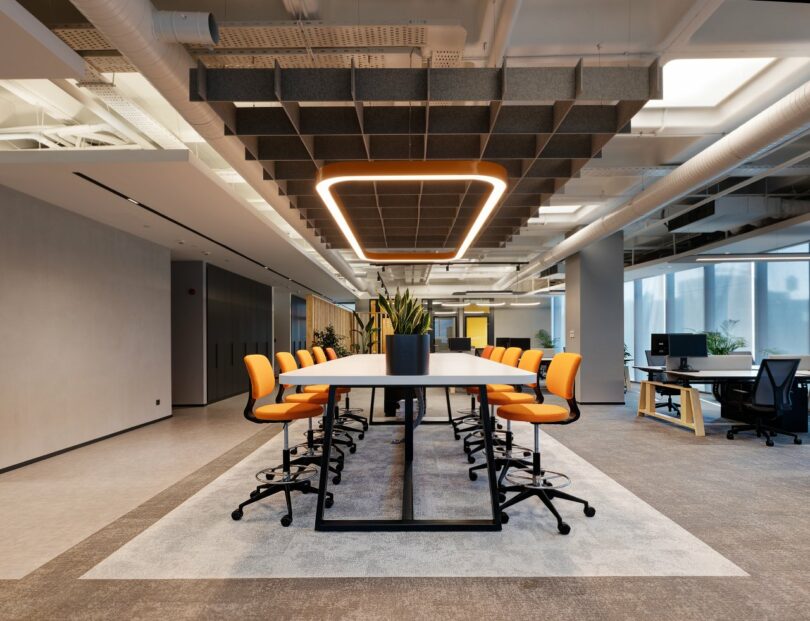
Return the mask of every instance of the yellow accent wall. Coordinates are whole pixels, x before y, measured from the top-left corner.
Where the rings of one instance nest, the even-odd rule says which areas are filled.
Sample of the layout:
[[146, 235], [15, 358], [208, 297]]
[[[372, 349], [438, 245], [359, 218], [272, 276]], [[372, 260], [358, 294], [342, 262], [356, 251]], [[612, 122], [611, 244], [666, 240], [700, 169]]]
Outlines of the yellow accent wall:
[[465, 336], [471, 338], [471, 343], [474, 348], [484, 348], [487, 344], [487, 329], [489, 318], [485, 316], [469, 316], [465, 318]]

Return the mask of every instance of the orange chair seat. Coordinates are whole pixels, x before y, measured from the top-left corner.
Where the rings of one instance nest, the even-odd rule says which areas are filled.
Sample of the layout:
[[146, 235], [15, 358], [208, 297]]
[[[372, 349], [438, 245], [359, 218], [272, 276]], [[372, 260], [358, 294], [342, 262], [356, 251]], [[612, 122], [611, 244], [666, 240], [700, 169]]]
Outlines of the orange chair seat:
[[262, 406], [254, 410], [253, 414], [257, 419], [269, 421], [287, 421], [297, 419], [309, 418], [319, 416], [323, 413], [321, 405], [301, 403], [281, 403]]
[[[311, 385], [303, 387], [303, 391], [306, 393], [327, 393], [329, 390], [329, 385]], [[350, 391], [350, 388], [346, 387], [338, 387], [336, 391], [338, 395], [339, 394], [344, 394]]]
[[560, 406], [547, 404], [515, 404], [501, 406], [497, 411], [497, 415], [502, 418], [509, 420], [536, 423], [548, 423], [561, 422], [566, 420], [570, 417], [570, 413], [567, 409]]
[[505, 406], [515, 404], [531, 404], [535, 403], [536, 399], [534, 395], [528, 393], [512, 392], [488, 392], [487, 395], [488, 404], [492, 405]]
[[322, 405], [328, 404], [328, 393], [324, 392], [322, 393], [294, 393], [284, 396], [284, 401], [288, 403], [308, 403]]

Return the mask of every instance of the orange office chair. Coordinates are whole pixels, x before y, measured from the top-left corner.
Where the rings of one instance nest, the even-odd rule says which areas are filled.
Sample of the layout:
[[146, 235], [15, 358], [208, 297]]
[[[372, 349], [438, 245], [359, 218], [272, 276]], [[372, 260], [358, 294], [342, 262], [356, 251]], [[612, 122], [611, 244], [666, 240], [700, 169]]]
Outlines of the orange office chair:
[[[359, 414], [363, 408], [352, 408], [350, 404], [350, 394], [351, 390], [347, 388], [344, 394], [345, 403], [344, 408], [340, 411], [340, 415], [345, 418], [350, 419], [361, 424], [364, 431], [368, 429], [369, 424], [367, 418]], [[327, 348], [325, 353], [321, 347], [313, 346], [312, 351], [314, 358], [316, 364], [324, 363], [330, 360], [337, 359], [337, 355], [333, 348]]]
[[480, 355], [480, 357], [485, 359], [489, 359], [492, 352], [494, 348], [494, 346], [490, 345], [486, 345], [483, 349]]
[[[367, 428], [367, 422], [364, 426], [362, 421], [357, 421], [361, 423], [361, 428], [359, 429], [348, 424], [352, 420], [356, 420], [355, 416], [346, 415], [343, 411], [336, 412], [333, 428], [348, 433], [358, 433], [358, 439], [362, 440], [364, 437], [364, 432]], [[309, 351], [304, 349], [296, 351], [296, 357], [301, 368], [313, 366], [315, 362]], [[308, 393], [328, 393], [330, 386], [325, 384], [303, 386], [303, 392]], [[343, 395], [347, 394], [351, 389], [347, 387], [336, 387], [336, 402]], [[350, 447], [350, 452], [355, 452]]]
[[[513, 434], [511, 430], [511, 421], [507, 420], [506, 430], [502, 432], [495, 429], [495, 423], [494, 408], [505, 405], [518, 404], [541, 403], [545, 400], [539, 387], [540, 369], [544, 353], [542, 350], [528, 350], [522, 353], [518, 366], [519, 369], [535, 373], [535, 382], [525, 385], [534, 391], [534, 395], [521, 391], [519, 387], [515, 387], [504, 385], [489, 385], [487, 391], [487, 399], [493, 422], [490, 428], [494, 431], [493, 436], [494, 449], [496, 457], [495, 461], [496, 469], [501, 469], [500, 485], [509, 467], [514, 465], [521, 466], [531, 466], [530, 463], [513, 456], [514, 451], [521, 451], [524, 457], [528, 457], [532, 454], [529, 448], [513, 444]], [[476, 471], [487, 467], [486, 462], [470, 467], [469, 472], [470, 480], [477, 480]], [[504, 391], [491, 391], [491, 387], [504, 386], [510, 390]], [[481, 431], [481, 440], [483, 440], [483, 431]], [[502, 439], [496, 434], [503, 434]]]
[[489, 359], [494, 362], [501, 362], [503, 356], [507, 348], [498, 346], [500, 347], [494, 347], [491, 352]]
[[594, 517], [595, 509], [585, 500], [561, 491], [562, 488], [570, 485], [570, 478], [563, 474], [544, 469], [541, 465], [539, 426], [543, 424], [554, 424], [563, 425], [572, 423], [579, 419], [580, 413], [575, 397], [574, 382], [582, 359], [580, 355], [572, 353], [558, 353], [552, 360], [547, 372], [546, 383], [547, 391], [567, 401], [568, 408], [550, 404], [513, 404], [500, 406], [496, 415], [506, 420], [528, 422], [534, 426], [534, 445], [531, 468], [516, 468], [509, 471], [504, 475], [507, 482], [511, 484], [500, 489], [502, 493], [518, 493], [500, 506], [502, 523], [508, 522], [509, 517], [503, 510], [531, 497], [538, 497], [554, 516], [557, 520], [558, 531], [564, 535], [570, 533], [570, 526], [564, 522], [552, 501], [555, 497], [583, 504], [585, 516]]
[[[306, 439], [304, 443], [290, 447], [291, 454], [296, 455], [299, 451], [303, 451], [303, 456], [316, 459], [313, 463], [320, 463], [322, 454], [320, 450], [324, 442], [322, 430], [314, 430], [311, 418], [305, 435]], [[291, 403], [314, 403], [322, 406], [328, 404], [328, 393], [308, 393], [298, 390], [290, 394], [284, 392], [293, 385], [281, 384], [276, 397], [276, 403], [286, 402]], [[336, 455], [332, 460], [334, 464], [330, 465], [330, 469], [335, 475], [333, 482], [339, 485], [341, 478], [340, 474], [343, 469], [344, 453], [340, 446], [346, 446], [350, 451], [355, 444], [353, 439], [349, 435], [339, 431], [333, 431], [332, 447]], [[297, 370], [298, 366], [292, 355], [288, 352], [277, 352], [275, 357], [281, 374]]]
[[312, 353], [314, 360], [316, 364], [321, 364], [327, 362], [328, 359], [324, 351], [324, 349], [319, 346], [312, 346]]
[[[264, 423], [277, 422], [283, 424], [283, 432], [284, 446], [282, 455], [283, 461], [281, 465], [264, 469], [256, 474], [259, 484], [251, 494], [249, 499], [243, 502], [231, 514], [232, 519], [239, 520], [243, 517], [244, 507], [279, 492], [284, 492], [288, 513], [281, 518], [282, 526], [288, 527], [293, 521], [291, 497], [290, 492], [317, 493], [318, 489], [311, 485], [311, 481], [318, 473], [318, 469], [310, 464], [291, 459], [288, 431], [289, 423], [298, 419], [318, 417], [324, 412], [322, 406], [314, 403], [277, 403], [255, 407], [257, 401], [271, 394], [275, 388], [275, 378], [271, 362], [264, 355], [254, 354], [243, 357], [250, 379], [250, 389], [248, 401], [244, 411], [245, 418], [255, 423]], [[330, 508], [333, 504], [333, 495], [327, 491], [325, 505]]]

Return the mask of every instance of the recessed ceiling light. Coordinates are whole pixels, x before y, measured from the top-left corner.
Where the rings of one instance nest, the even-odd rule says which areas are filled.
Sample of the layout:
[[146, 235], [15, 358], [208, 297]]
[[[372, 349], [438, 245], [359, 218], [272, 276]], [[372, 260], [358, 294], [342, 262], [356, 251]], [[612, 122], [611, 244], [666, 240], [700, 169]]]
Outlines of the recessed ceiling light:
[[505, 306], [506, 302], [490, 302], [483, 301], [479, 302], [476, 302], [475, 305], [483, 307], [500, 307]]
[[[541, 206], [539, 210], [539, 215], [569, 215], [575, 213], [585, 205], [556, 205], [554, 206]], [[532, 218], [528, 221], [531, 223], [534, 218]]]
[[663, 76], [664, 98], [660, 100], [650, 100], [644, 108], [689, 107], [715, 107], [745, 84], [776, 59], [772, 58], [709, 58], [707, 59], [679, 59], [668, 62], [663, 68]]
[[541, 305], [542, 303], [541, 301], [537, 301], [535, 302], [512, 302], [511, 301], [510, 306], [515, 307], [535, 307]]
[[440, 306], [447, 307], [460, 308], [468, 306], [468, 303], [464, 302], [440, 302]]

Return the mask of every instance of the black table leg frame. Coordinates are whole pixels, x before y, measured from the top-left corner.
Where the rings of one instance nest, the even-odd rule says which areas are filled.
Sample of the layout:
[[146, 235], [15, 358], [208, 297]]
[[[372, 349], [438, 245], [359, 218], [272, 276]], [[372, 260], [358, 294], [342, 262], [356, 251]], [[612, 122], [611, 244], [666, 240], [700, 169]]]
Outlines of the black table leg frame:
[[491, 429], [486, 394], [486, 385], [481, 385], [478, 390], [481, 397], [481, 406], [492, 518], [488, 519], [418, 519], [414, 518], [413, 501], [414, 419], [413, 404], [413, 392], [416, 386], [406, 387], [408, 393], [405, 402], [404, 441], [403, 445], [404, 455], [402, 510], [400, 519], [323, 519], [328, 482], [328, 468], [332, 439], [336, 393], [336, 386], [330, 386], [326, 413], [324, 419], [324, 430], [323, 451], [315, 523], [315, 529], [321, 531], [359, 531], [363, 532], [378, 531], [501, 531], [501, 522]]

